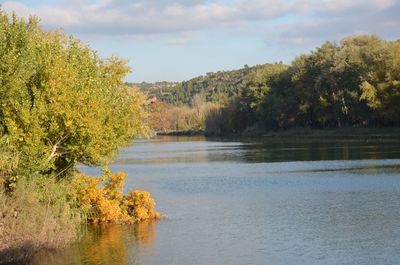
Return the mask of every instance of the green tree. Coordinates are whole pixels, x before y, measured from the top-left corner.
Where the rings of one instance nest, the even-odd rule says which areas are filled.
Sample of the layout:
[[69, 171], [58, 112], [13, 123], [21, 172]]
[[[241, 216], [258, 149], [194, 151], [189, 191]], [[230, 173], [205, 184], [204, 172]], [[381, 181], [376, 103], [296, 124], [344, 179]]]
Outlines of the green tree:
[[360, 86], [362, 91], [360, 98], [361, 99], [366, 101], [368, 106], [373, 110], [375, 119], [379, 120], [382, 125], [400, 125], [400, 54], [400, 41], [395, 42], [381, 43], [382, 49], [377, 50], [369, 56], [370, 64], [371, 65], [368, 69], [368, 73]]
[[281, 75], [287, 71], [288, 66], [283, 64], [267, 64], [259, 68], [255, 69], [248, 74], [242, 83], [239, 95], [240, 97], [239, 109], [240, 111], [241, 128], [238, 130], [243, 130], [250, 126], [256, 124], [265, 117], [260, 117], [261, 104], [265, 98], [270, 92], [271, 88], [276, 86], [277, 83], [281, 77]]
[[10, 19], [5, 12], [0, 11], [0, 136], [8, 139], [10, 146], [20, 154], [20, 170], [27, 172], [56, 172], [60, 174], [73, 167], [77, 163], [96, 165], [106, 163], [116, 152], [118, 147], [129, 144], [132, 138], [144, 131], [142, 126], [144, 97], [139, 93], [123, 85], [123, 78], [129, 71], [125, 61], [114, 57], [104, 60], [79, 40], [66, 36], [61, 32], [45, 32], [38, 25], [38, 19], [30, 18], [27, 22], [13, 15]]

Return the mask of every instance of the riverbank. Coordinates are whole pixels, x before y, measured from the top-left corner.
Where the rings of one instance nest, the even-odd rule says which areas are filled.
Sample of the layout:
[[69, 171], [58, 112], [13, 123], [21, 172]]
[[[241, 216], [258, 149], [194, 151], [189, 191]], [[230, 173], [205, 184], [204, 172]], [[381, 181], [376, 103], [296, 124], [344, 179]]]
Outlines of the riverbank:
[[200, 136], [211, 137], [234, 138], [246, 139], [247, 138], [252, 139], [256, 138], [265, 140], [272, 139], [294, 139], [298, 138], [305, 139], [340, 140], [376, 140], [389, 141], [393, 140], [397, 141], [400, 140], [400, 128], [361, 128], [345, 127], [347, 128], [325, 129], [318, 129], [300, 128], [285, 130], [264, 132], [262, 131], [247, 131], [243, 133], [229, 134], [221, 134], [209, 133], [203, 130], [174, 131], [162, 132], [157, 132], [156, 135], [163, 136]]
[[156, 135], [163, 136], [205, 136], [208, 134], [203, 130], [185, 130], [181, 131], [164, 131], [156, 132]]

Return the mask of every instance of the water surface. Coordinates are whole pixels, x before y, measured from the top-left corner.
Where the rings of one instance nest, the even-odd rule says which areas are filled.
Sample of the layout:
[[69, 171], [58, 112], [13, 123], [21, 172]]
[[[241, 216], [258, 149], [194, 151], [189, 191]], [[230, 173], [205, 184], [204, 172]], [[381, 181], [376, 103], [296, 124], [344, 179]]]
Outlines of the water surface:
[[[136, 141], [133, 147], [125, 148], [110, 169], [128, 172], [126, 189], [142, 189], [150, 191], [157, 202], [157, 209], [168, 215], [168, 219], [134, 225], [111, 225], [87, 227], [81, 241], [65, 249], [49, 253], [41, 253], [35, 259], [34, 264], [86, 264], [90, 265], [127, 264], [181, 265], [244, 264], [288, 265], [295, 264], [400, 264], [400, 142], [350, 141], [287, 141], [273, 140], [268, 143], [210, 140], [204, 138], [160, 137], [154, 139]], [[98, 174], [98, 168], [81, 168], [89, 174]]]

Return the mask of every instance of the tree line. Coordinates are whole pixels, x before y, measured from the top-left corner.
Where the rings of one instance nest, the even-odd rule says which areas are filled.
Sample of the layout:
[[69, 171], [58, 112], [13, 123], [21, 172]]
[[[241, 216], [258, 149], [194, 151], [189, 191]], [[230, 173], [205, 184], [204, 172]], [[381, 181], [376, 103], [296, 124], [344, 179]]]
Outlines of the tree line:
[[[303, 127], [320, 129], [327, 128], [352, 127], [367, 127], [400, 126], [400, 41], [387, 41], [373, 35], [362, 35], [343, 38], [339, 43], [327, 42], [309, 53], [300, 55], [294, 59], [290, 65], [279, 63], [262, 65], [252, 68], [246, 68], [239, 70], [242, 74], [238, 80], [237, 87], [225, 90], [222, 97], [214, 97], [207, 91], [212, 91], [214, 86], [204, 83], [205, 77], [197, 78], [183, 83], [175, 89], [180, 92], [181, 87], [191, 87], [194, 94], [186, 93], [181, 101], [190, 106], [194, 95], [199, 94], [204, 96], [206, 102], [215, 101], [221, 106], [208, 111], [203, 126], [209, 133], [238, 133], [254, 129], [266, 131], [288, 129], [296, 127]], [[228, 82], [223, 87], [228, 87], [232, 83]], [[160, 99], [165, 102], [172, 103], [167, 99]]]

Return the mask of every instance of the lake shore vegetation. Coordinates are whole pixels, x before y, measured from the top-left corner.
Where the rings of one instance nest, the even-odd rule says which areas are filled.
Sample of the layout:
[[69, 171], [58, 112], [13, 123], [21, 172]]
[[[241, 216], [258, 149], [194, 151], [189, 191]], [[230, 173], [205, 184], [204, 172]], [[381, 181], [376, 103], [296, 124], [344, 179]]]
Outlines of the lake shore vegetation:
[[[267, 133], [271, 131], [281, 131], [298, 128], [320, 129], [318, 130], [341, 128], [383, 128], [400, 126], [400, 40], [388, 41], [373, 35], [360, 35], [343, 38], [339, 43], [327, 42], [309, 53], [300, 55], [288, 65], [281, 63], [259, 65], [255, 67], [246, 67], [240, 70], [212, 73], [177, 84], [171, 84], [167, 87], [155, 89], [143, 88], [165, 104], [163, 108], [178, 114], [172, 115], [175, 119], [168, 128], [169, 131], [196, 130], [200, 127], [207, 135], [219, 135], [242, 134], [247, 135]], [[205, 114], [201, 124], [196, 123], [195, 126], [175, 126], [182, 123], [177, 119], [194, 107], [192, 100], [200, 95], [205, 99], [205, 103], [213, 103], [215, 107]]]
[[119, 148], [130, 144], [133, 138], [149, 133], [144, 123], [146, 98], [142, 92], [123, 85], [124, 77], [130, 70], [125, 60], [115, 57], [104, 59], [80, 41], [59, 31], [44, 31], [39, 25], [39, 18], [32, 17], [28, 20], [21, 19], [14, 14], [10, 15], [0, 10], [0, 187], [0, 263], [10, 263], [29, 258], [36, 251], [43, 248], [55, 248], [78, 238], [80, 224], [88, 222], [131, 222], [160, 217], [154, 210], [155, 203], [148, 192], [134, 190], [123, 196], [122, 189], [126, 176], [123, 172], [114, 174], [105, 169], [103, 178], [85, 176], [77, 170], [76, 165], [100, 166], [108, 164], [115, 156]]

